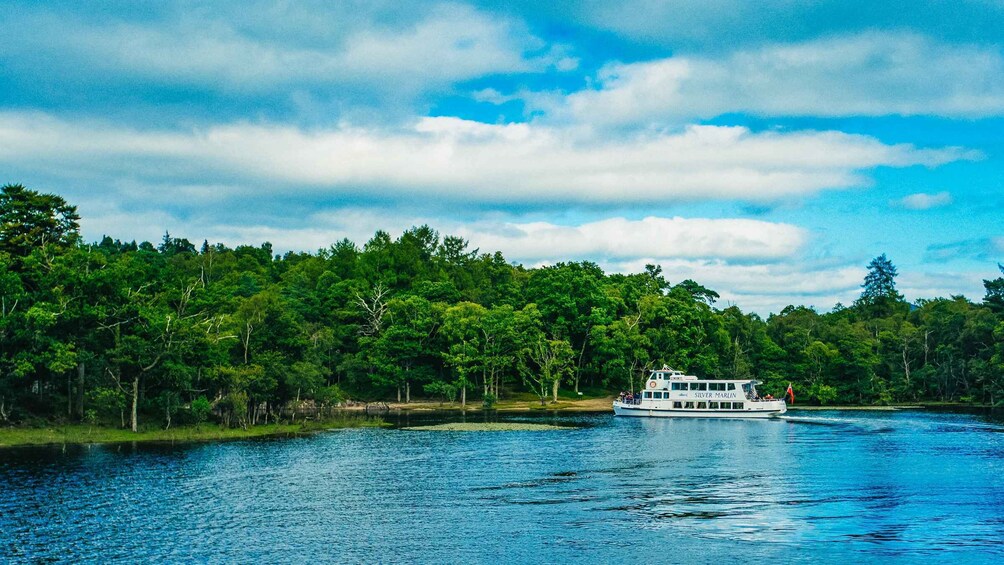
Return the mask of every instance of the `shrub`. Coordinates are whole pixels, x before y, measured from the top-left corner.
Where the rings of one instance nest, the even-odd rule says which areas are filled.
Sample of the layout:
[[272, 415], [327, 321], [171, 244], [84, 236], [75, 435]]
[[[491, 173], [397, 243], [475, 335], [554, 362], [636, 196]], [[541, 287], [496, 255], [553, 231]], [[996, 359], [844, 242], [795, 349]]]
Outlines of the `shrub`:
[[483, 397], [483, 401], [482, 405], [484, 409], [493, 409], [497, 401], [496, 395], [492, 393], [486, 393]]
[[192, 401], [190, 407], [190, 411], [192, 418], [197, 426], [207, 421], [212, 409], [210, 402], [203, 396], [200, 397]]

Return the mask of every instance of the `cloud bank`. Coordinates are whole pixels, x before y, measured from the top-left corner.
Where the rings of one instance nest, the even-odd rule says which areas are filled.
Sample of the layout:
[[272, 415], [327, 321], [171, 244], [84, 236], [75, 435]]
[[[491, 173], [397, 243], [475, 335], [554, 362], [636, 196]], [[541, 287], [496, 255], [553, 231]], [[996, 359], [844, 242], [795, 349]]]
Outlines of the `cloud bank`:
[[762, 202], [869, 184], [863, 172], [878, 167], [936, 166], [961, 159], [978, 159], [980, 154], [955, 147], [926, 149], [906, 144], [887, 145], [874, 138], [831, 131], [754, 132], [742, 127], [692, 126], [679, 133], [644, 133], [624, 138], [610, 138], [577, 128], [558, 128], [521, 123], [496, 125], [446, 117], [421, 119], [407, 127], [393, 130], [342, 126], [330, 129], [307, 130], [293, 127], [236, 123], [182, 131], [129, 129], [101, 122], [72, 122], [40, 114], [0, 113], [0, 161], [38, 170], [84, 171], [111, 176], [138, 176], [177, 184], [223, 182], [245, 187], [245, 191], [274, 190], [277, 184], [296, 187], [298, 192], [365, 196], [380, 199], [417, 198], [489, 204], [572, 204], [645, 203], [721, 199]]
[[1004, 58], [997, 47], [943, 44], [917, 34], [868, 32], [855, 35], [816, 39], [800, 43], [772, 45], [710, 58], [698, 55], [685, 55], [633, 63], [612, 63], [603, 67], [595, 78], [594, 87], [558, 96], [545, 95], [529, 101], [556, 119], [621, 126], [667, 123], [672, 124], [711, 118], [728, 113], [746, 113], [763, 116], [819, 116], [826, 117], [904, 115], [944, 116], [967, 118], [1004, 115]]

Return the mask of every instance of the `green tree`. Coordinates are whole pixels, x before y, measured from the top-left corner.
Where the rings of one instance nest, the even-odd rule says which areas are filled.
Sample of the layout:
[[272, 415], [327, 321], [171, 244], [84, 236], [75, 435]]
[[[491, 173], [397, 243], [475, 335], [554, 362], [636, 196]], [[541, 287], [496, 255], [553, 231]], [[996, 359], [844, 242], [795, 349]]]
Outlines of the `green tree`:
[[34, 250], [50, 245], [65, 247], [76, 243], [79, 238], [79, 217], [74, 206], [69, 205], [62, 197], [50, 194], [45, 194], [30, 190], [19, 184], [8, 184], [0, 188], [0, 251], [5, 252], [16, 258], [26, 257]]
[[881, 317], [890, 315], [906, 307], [903, 296], [896, 291], [895, 279], [898, 274], [897, 270], [893, 264], [883, 253], [868, 264], [868, 272], [862, 285], [863, 290], [861, 295], [854, 305], [868, 316], [875, 317]]
[[572, 374], [574, 359], [574, 353], [569, 343], [564, 340], [551, 340], [541, 339], [524, 350], [520, 365], [520, 371], [525, 381], [532, 389], [539, 398], [542, 406], [546, 406], [546, 401], [549, 391], [552, 397], [552, 402], [556, 403], [559, 384], [563, 378]]
[[[986, 292], [983, 302], [989, 308], [996, 314], [1000, 315], [1004, 314], [1004, 277], [1000, 277], [990, 280], [983, 279], [983, 282]], [[998, 263], [998, 267], [1002, 274], [1004, 274], [1004, 265]]]

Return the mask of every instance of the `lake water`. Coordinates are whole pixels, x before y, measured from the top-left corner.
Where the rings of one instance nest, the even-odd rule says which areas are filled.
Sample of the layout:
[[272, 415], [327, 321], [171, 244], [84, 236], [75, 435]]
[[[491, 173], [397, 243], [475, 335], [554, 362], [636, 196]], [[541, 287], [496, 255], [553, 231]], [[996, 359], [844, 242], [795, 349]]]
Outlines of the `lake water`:
[[[339, 430], [307, 437], [203, 444], [0, 449], [0, 561], [345, 562], [589, 562], [813, 562], [851, 559], [896, 562], [986, 562], [1004, 560], [1004, 426], [978, 415], [920, 412], [792, 412], [782, 420], [756, 421], [619, 419], [610, 415], [510, 416], [505, 419], [575, 425], [576, 430], [533, 432], [439, 432], [374, 429]], [[411, 416], [404, 423], [427, 423], [438, 416]]]

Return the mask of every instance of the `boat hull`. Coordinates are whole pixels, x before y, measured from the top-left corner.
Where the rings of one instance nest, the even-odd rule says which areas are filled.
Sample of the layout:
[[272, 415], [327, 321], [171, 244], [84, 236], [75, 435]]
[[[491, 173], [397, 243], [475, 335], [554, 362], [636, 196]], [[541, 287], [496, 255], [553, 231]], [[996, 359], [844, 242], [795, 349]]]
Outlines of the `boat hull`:
[[613, 407], [615, 415], [628, 417], [685, 418], [747, 419], [754, 418], [764, 419], [778, 416], [786, 412], [786, 406], [782, 404], [780, 408], [753, 410], [711, 410], [677, 409], [619, 403], [615, 402]]

